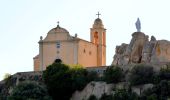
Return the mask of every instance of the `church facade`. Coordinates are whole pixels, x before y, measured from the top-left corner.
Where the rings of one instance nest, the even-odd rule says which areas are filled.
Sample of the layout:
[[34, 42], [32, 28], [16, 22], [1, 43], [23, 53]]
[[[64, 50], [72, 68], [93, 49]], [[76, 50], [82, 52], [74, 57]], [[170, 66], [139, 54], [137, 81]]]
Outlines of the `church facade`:
[[41, 37], [40, 36], [39, 47], [39, 54], [33, 58], [34, 62], [34, 71], [40, 71], [45, 70], [47, 66], [51, 64], [57, 59], [63, 60], [62, 61], [63, 63], [68, 64], [79, 64], [83, 66], [84, 67], [105, 66], [106, 64], [106, 29], [105, 29], [101, 19], [100, 20], [99, 15], [97, 19], [96, 18], [93, 25], [91, 29], [90, 27], [90, 41], [84, 40], [77, 37], [77, 35], [73, 36], [71, 36], [67, 30], [59, 26], [59, 24], [54, 28], [49, 31], [44, 39]]

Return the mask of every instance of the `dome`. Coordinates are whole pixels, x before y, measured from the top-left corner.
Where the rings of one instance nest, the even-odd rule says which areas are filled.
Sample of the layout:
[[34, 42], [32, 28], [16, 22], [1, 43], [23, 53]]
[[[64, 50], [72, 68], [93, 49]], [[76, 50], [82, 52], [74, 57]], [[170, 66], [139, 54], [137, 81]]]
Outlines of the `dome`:
[[102, 21], [100, 18], [96, 18], [98, 19], [95, 19], [93, 26], [93, 28], [104, 28]]
[[58, 27], [51, 29], [48, 33], [48, 34], [53, 33], [70, 33], [65, 29], [63, 28], [58, 25], [56, 26]]
[[61, 27], [58, 25], [56, 25], [58, 26], [50, 30], [47, 34], [47, 35], [43, 41], [55, 41], [62, 40], [66, 40], [70, 38], [70, 36], [69, 32], [65, 29]]
[[98, 24], [96, 23], [101, 24], [102, 24], [102, 20], [100, 18], [96, 18], [98, 19], [95, 19], [94, 23]]

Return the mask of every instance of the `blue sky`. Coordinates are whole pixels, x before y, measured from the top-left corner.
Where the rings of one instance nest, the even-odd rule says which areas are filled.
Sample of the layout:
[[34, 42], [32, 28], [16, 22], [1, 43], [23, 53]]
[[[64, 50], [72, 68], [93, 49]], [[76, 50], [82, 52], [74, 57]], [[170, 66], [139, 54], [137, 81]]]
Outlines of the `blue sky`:
[[33, 57], [38, 54], [38, 45], [39, 37], [41, 36], [45, 37], [48, 31], [53, 28], [57, 26], [57, 21], [60, 21], [60, 26], [67, 29], [71, 35], [78, 34], [78, 37], [88, 40], [90, 39], [90, 29], [95, 19], [97, 18], [96, 13], [99, 11], [101, 14], [100, 18], [103, 20], [104, 25], [107, 30], [107, 65], [110, 65], [113, 59], [114, 54], [116, 45], [120, 45], [122, 43], [129, 43], [131, 38], [131, 34], [136, 31], [135, 24], [138, 16], [141, 21], [141, 31], [150, 36], [153, 35], [158, 39], [163, 39], [170, 40], [170, 14], [169, 12], [170, 8], [169, 3], [170, 5], [170, 0], [0, 0], [0, 56], [0, 80], [2, 79], [5, 73], [9, 73], [13, 74], [17, 72], [29, 71], [33, 71]]

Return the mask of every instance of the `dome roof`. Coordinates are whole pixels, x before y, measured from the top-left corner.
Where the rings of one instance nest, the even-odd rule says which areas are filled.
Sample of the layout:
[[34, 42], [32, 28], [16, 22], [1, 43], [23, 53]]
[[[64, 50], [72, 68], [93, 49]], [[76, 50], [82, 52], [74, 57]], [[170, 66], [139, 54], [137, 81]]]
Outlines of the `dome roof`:
[[100, 18], [96, 18], [98, 19], [95, 19], [93, 26], [93, 28], [104, 28], [102, 21]]
[[94, 23], [101, 23], [102, 25], [102, 20], [100, 18], [96, 18], [98, 19], [95, 19]]
[[69, 33], [66, 29], [61, 27], [58, 25], [56, 26], [58, 27], [51, 29], [48, 33], [48, 34], [51, 33]]

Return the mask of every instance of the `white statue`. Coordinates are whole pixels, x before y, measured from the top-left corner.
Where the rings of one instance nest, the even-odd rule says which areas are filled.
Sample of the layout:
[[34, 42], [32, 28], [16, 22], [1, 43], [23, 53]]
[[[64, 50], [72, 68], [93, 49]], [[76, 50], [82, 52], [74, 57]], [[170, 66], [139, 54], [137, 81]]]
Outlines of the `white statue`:
[[136, 26], [137, 32], [140, 32], [141, 30], [141, 24], [139, 18], [137, 18], [137, 20], [135, 24]]

